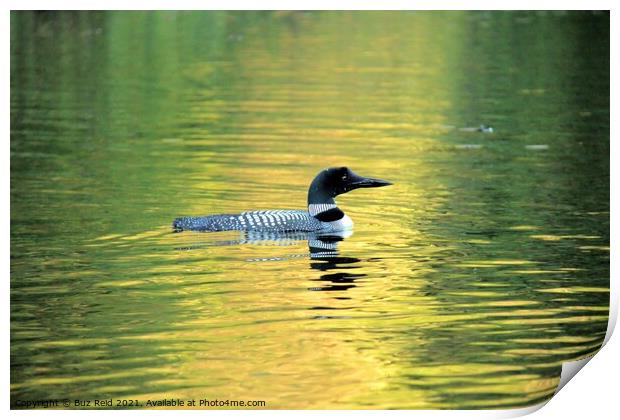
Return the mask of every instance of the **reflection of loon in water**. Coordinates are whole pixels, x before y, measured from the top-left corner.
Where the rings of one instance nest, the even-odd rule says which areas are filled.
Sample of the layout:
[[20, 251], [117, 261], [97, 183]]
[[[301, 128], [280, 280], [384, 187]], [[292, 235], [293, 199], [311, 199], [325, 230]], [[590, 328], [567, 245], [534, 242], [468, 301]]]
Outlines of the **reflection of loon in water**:
[[[323, 234], [312, 232], [271, 232], [249, 231], [242, 232], [238, 239], [220, 240], [197, 243], [190, 246], [177, 248], [180, 250], [193, 250], [208, 247], [234, 246], [247, 244], [252, 245], [281, 246], [291, 246], [303, 241], [307, 241], [309, 253], [300, 254], [290, 254], [279, 257], [253, 258], [246, 261], [281, 261], [299, 258], [305, 258], [309, 257], [313, 260], [336, 261], [332, 259], [336, 257], [338, 262], [351, 263], [350, 258], [339, 257], [338, 247], [338, 243], [353, 235], [352, 229], [339, 232], [334, 232], [327, 234]], [[355, 263], [360, 260], [353, 259]]]
[[272, 210], [250, 211], [237, 214], [225, 214], [197, 217], [182, 217], [174, 220], [173, 227], [176, 231], [190, 230], [197, 231], [229, 231], [234, 230], [251, 232], [276, 233], [280, 236], [283, 232], [306, 232], [329, 233], [351, 229], [354, 223], [336, 204], [334, 198], [339, 195], [358, 188], [378, 187], [392, 185], [387, 181], [359, 176], [346, 167], [324, 169], [313, 180], [308, 191], [308, 211], [296, 210]]
[[[313, 281], [321, 282], [321, 285], [307, 288], [311, 291], [323, 291], [327, 292], [344, 291], [356, 287], [356, 280], [367, 276], [362, 273], [350, 273], [345, 270], [359, 267], [355, 265], [362, 261], [358, 258], [340, 256], [337, 247], [339, 243], [353, 234], [352, 230], [327, 234], [319, 234], [312, 232], [267, 232], [249, 231], [243, 232], [239, 239], [210, 242], [209, 246], [231, 246], [244, 244], [286, 246], [293, 245], [307, 239], [309, 254], [289, 254], [281, 257], [253, 258], [246, 261], [255, 262], [282, 261], [293, 259], [310, 257], [311, 261], [310, 268], [322, 272], [321, 276]], [[330, 307], [314, 307], [310, 309], [335, 309]], [[351, 299], [348, 297], [334, 296], [334, 299]], [[200, 246], [193, 246], [188, 249], [196, 249]]]
[[312, 259], [318, 259], [338, 256], [338, 251], [337, 247], [338, 243], [351, 236], [353, 232], [350, 229], [338, 232], [332, 232], [328, 234], [321, 234], [313, 232], [284, 232], [246, 231], [242, 233], [239, 239], [216, 241], [210, 244], [214, 246], [230, 246], [246, 244], [255, 245], [265, 245], [286, 246], [293, 245], [306, 239], [308, 243], [309, 254], [293, 254], [282, 257], [260, 258], [252, 259], [249, 261], [273, 261], [284, 260], [309, 256]]

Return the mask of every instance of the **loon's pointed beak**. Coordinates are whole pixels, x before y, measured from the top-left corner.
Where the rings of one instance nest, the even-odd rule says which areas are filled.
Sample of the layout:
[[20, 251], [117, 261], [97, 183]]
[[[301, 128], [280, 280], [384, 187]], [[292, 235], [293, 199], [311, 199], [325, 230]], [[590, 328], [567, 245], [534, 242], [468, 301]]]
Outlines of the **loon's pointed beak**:
[[380, 187], [392, 185], [392, 183], [388, 181], [375, 178], [368, 178], [360, 177], [357, 179], [352, 181], [350, 184], [353, 188], [365, 188]]

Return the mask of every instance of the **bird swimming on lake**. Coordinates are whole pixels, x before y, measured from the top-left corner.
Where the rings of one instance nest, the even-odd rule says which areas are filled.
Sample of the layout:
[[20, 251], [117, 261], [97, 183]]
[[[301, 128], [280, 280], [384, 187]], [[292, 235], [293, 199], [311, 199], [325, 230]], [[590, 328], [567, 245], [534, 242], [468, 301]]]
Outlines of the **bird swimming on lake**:
[[392, 183], [381, 179], [361, 177], [346, 167], [324, 169], [313, 180], [308, 191], [308, 210], [270, 210], [248, 211], [238, 214], [223, 214], [198, 217], [181, 217], [174, 220], [172, 226], [174, 230], [179, 231], [189, 230], [194, 231], [248, 231], [289, 232], [293, 231], [327, 233], [352, 229], [353, 221], [335, 204], [335, 197], [358, 188], [366, 188], [388, 186]]

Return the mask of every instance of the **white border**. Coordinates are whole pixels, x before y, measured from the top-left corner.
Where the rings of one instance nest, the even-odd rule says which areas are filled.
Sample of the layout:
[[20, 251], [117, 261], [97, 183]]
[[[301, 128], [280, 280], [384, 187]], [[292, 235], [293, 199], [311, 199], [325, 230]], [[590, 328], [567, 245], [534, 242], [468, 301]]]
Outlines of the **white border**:
[[[5, 62], [3, 69], [5, 98], [9, 98], [10, 16], [8, 10], [49, 9], [132, 10], [159, 9], [192, 10], [284, 10], [293, 9], [316, 10], [344, 10], [348, 9], [385, 10], [415, 9], [420, 10], [464, 9], [519, 10], [536, 9], [557, 10], [562, 9], [611, 10], [611, 69], [617, 68], [617, 44], [615, 11], [611, 1], [469, 1], [394, 1], [390, 0], [376, 1], [339, 2], [322, 0], [316, 1], [268, 1], [254, 2], [234, 0], [223, 2], [178, 0], [174, 2], [158, 0], [148, 1], [74, 1], [11, 0], [5, 3], [8, 7], [4, 17], [5, 36], [2, 43]], [[573, 381], [546, 404], [519, 410], [473, 411], [344, 411], [326, 412], [325, 415], [349, 416], [374, 418], [378, 415], [394, 417], [441, 419], [452, 418], [474, 419], [505, 418], [528, 414], [544, 406], [546, 407], [532, 415], [534, 419], [579, 418], [593, 415], [602, 418], [609, 418], [609, 413], [618, 413], [617, 395], [618, 361], [616, 355], [620, 353], [618, 339], [609, 340], [617, 319], [618, 307], [618, 286], [617, 265], [614, 261], [617, 228], [612, 218], [611, 231], [611, 291], [610, 320], [605, 346], [590, 362], [578, 381]], [[8, 134], [10, 119], [10, 103], [7, 99], [2, 117], [7, 140], [2, 158], [5, 173], [1, 182], [3, 194], [7, 199], [2, 205], [4, 243], [3, 250], [3, 260], [6, 270], [10, 271], [10, 212], [8, 199], [10, 192], [10, 138]], [[280, 418], [316, 416], [325, 412], [283, 410], [279, 411], [186, 411], [182, 416], [197, 417], [222, 418], [227, 417]], [[13, 411], [8, 415], [23, 418], [48, 418], [83, 417], [86, 412], [72, 411]], [[114, 416], [167, 418], [181, 413], [172, 411], [144, 411], [117, 411]], [[9, 332], [10, 306], [5, 303], [4, 308], [5, 341], [1, 351], [7, 367], [10, 347]], [[10, 382], [9, 369], [2, 369], [6, 392], [0, 394], [1, 405], [8, 411]], [[612, 79], [610, 121], [618, 121], [615, 105], [618, 91]], [[615, 127], [611, 127], [611, 159], [618, 157], [613, 139], [617, 139]], [[106, 419], [111, 414], [107, 411], [91, 411], [87, 415]], [[9, 283], [7, 275], [6, 285], [2, 289], [3, 302], [9, 302]], [[616, 200], [615, 188], [612, 182], [611, 201], [612, 215]], [[617, 179], [617, 170], [611, 165], [611, 179]]]

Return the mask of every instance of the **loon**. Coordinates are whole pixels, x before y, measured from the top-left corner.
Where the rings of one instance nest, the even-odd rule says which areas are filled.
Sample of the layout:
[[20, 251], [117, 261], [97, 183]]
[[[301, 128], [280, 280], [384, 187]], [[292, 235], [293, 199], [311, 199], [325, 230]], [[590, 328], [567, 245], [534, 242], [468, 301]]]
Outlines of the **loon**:
[[352, 228], [353, 222], [336, 204], [334, 198], [339, 195], [358, 188], [382, 187], [393, 184], [385, 180], [363, 177], [358, 175], [346, 167], [324, 169], [313, 180], [308, 191], [308, 210], [267, 210], [249, 211], [238, 214], [224, 214], [196, 217], [181, 217], [174, 220], [172, 226], [175, 231], [252, 231], [275, 232], [290, 232], [294, 231], [323, 233], [338, 232]]

